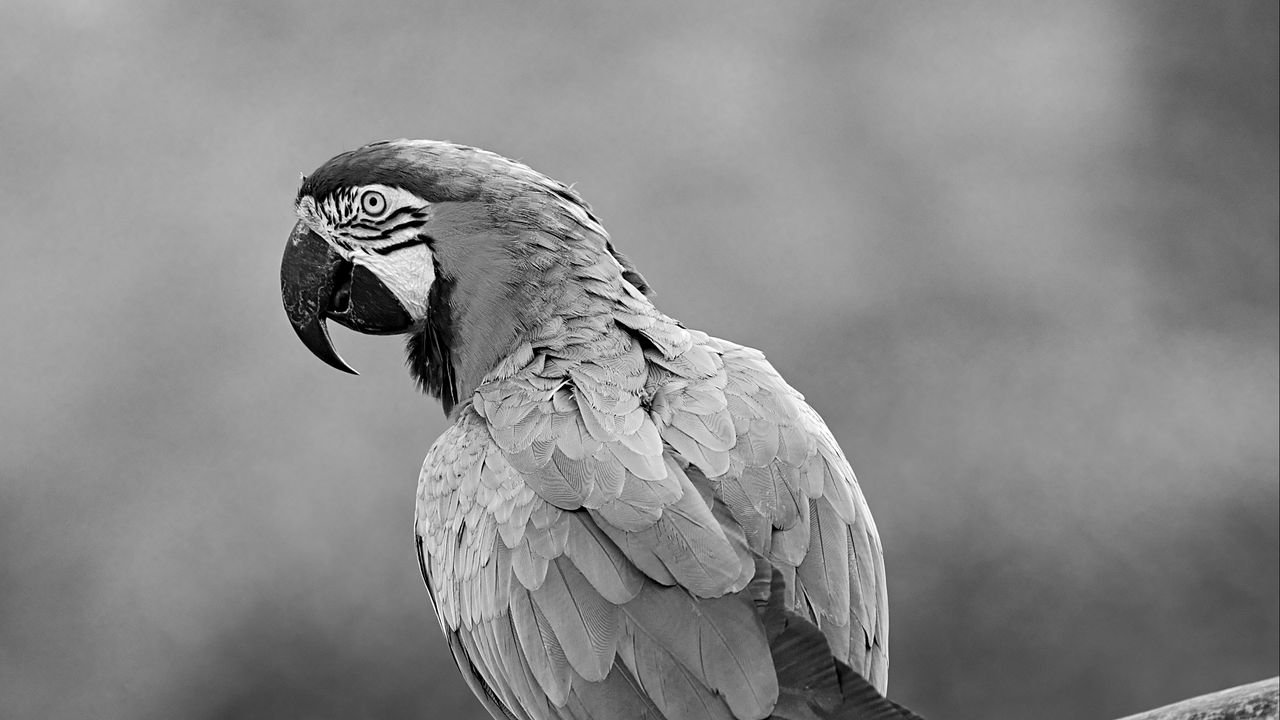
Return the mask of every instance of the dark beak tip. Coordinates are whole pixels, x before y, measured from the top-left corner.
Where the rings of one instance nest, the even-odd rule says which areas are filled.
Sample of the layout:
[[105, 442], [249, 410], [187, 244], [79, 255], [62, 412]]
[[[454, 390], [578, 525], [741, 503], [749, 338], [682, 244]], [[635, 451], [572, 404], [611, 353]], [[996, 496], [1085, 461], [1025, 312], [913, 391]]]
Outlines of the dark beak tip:
[[329, 336], [326, 323], [322, 317], [317, 317], [305, 323], [292, 325], [297, 335], [304, 345], [317, 357], [333, 368], [354, 375], [360, 375], [357, 371], [344, 361], [333, 346]]
[[341, 357], [335, 356], [335, 361], [326, 361], [330, 366], [345, 373], [355, 376], [361, 375], [358, 371], [346, 363]]

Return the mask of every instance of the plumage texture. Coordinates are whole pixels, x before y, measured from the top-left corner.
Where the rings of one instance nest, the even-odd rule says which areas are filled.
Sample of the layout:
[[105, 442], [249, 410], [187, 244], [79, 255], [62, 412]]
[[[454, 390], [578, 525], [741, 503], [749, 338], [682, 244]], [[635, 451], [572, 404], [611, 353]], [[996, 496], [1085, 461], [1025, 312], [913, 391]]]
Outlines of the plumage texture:
[[[659, 718], [768, 717], [779, 701], [778, 688], [796, 654], [811, 655], [815, 647], [884, 688], [886, 657], [883, 571], [874, 526], [842, 456], [799, 396], [782, 382], [758, 353], [666, 323], [666, 344], [697, 358], [685, 362], [641, 341], [629, 325], [605, 324], [575, 337], [592, 341], [600, 354], [569, 362], [547, 348], [514, 374], [485, 382], [430, 451], [419, 488], [417, 529], [422, 539], [425, 566], [446, 630], [470, 637], [513, 630], [521, 655], [483, 662], [481, 676], [513, 696], [527, 695], [530, 687], [509, 678], [532, 677], [548, 699], [544, 717], [567, 717], [577, 684], [600, 682], [621, 662], [623, 673], [651, 698]], [[801, 651], [784, 642], [771, 652], [763, 617], [752, 604], [751, 581], [777, 573], [774, 602], [811, 630]], [[730, 412], [731, 396], [751, 411]], [[788, 588], [775, 565], [794, 579]]]
[[573, 190], [517, 164], [485, 152], [438, 143], [378, 144], [337, 158], [304, 182], [303, 193], [324, 194], [345, 183], [378, 182], [402, 187], [435, 204], [430, 232], [440, 291], [433, 318], [411, 339], [410, 365], [427, 389], [444, 401], [453, 423], [428, 451], [419, 482], [415, 525], [424, 575], [452, 653], [476, 695], [497, 718], [814, 719], [899, 716], [882, 696], [887, 682], [887, 600], [881, 548], [874, 523], [849, 465], [823, 421], [757, 351], [686, 328], [653, 307], [644, 278], [612, 246], [600, 223]]
[[[887, 671], [885, 597], [881, 553], [874, 525], [848, 465], [820, 419], [756, 351], [683, 328], [657, 311], [613, 264], [612, 268], [582, 267], [564, 304], [578, 311], [555, 316], [511, 353], [514, 361], [481, 382], [426, 459], [419, 492], [418, 531], [423, 539], [425, 569], [447, 628], [481, 647], [514, 628], [516, 654], [487, 653], [481, 675], [527, 708], [530, 691], [547, 697], [529, 717], [572, 717], [572, 709], [599, 694], [589, 688], [616, 673], [653, 703], [654, 718], [767, 718], [779, 702], [778, 682], [795, 649], [783, 643], [776, 662], [747, 585], [777, 565], [794, 581], [775, 587], [795, 619], [811, 628], [803, 653], [820, 652], [884, 687]], [[605, 264], [610, 257], [583, 253], [582, 261]], [[827, 694], [833, 711], [840, 697], [837, 684]]]

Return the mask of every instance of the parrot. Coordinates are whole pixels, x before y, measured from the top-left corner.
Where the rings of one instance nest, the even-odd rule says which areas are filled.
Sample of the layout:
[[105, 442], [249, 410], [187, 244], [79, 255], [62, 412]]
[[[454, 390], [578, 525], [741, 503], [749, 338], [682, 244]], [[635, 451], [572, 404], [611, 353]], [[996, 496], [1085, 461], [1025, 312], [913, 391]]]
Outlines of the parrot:
[[439, 401], [450, 425], [428, 449], [416, 490], [414, 526], [419, 562], [433, 610], [463, 679], [490, 715], [500, 720], [827, 720], [918, 717], [886, 697], [888, 662], [887, 586], [879, 533], [850, 464], [822, 418], [758, 351], [687, 327], [656, 308], [650, 285], [575, 189], [496, 153], [451, 142], [401, 139], [374, 143], [337, 155], [303, 178], [294, 203], [297, 218], [281, 262], [281, 292], [288, 320], [305, 347], [331, 367], [355, 374], [333, 347], [326, 320], [365, 334], [406, 336], [407, 368], [421, 391]]

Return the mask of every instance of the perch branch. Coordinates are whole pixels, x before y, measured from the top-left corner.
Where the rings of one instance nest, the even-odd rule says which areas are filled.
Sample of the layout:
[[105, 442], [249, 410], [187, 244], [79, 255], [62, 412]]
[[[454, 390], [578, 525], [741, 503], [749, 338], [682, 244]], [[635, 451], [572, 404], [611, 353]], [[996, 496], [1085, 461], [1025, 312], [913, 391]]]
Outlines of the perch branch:
[[1278, 707], [1280, 700], [1280, 678], [1273, 678], [1196, 697], [1126, 717], [1120, 720], [1277, 720]]

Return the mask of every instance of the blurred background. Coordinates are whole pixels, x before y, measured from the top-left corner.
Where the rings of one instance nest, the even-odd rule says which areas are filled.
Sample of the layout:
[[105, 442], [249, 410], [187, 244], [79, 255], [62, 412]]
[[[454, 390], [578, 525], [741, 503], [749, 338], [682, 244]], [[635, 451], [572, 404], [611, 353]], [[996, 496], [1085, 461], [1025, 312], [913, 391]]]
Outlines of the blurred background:
[[300, 174], [365, 141], [406, 136], [451, 139], [511, 155], [579, 188], [657, 290], [659, 307], [690, 325], [761, 349], [825, 417], [849, 454], [881, 527], [891, 585], [891, 695], [932, 718], [1111, 718], [1279, 672], [1277, 3], [631, 3], [624, 5], [370, 2], [339, 8], [310, 3], [6, 0], [0, 7], [0, 369], [0, 714], [6, 718], [483, 718], [449, 658], [418, 575], [410, 524], [418, 466], [444, 424], [439, 406], [412, 390], [397, 341], [334, 331], [338, 348], [364, 375], [345, 377], [314, 359], [293, 336], [279, 303], [277, 270]]

